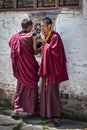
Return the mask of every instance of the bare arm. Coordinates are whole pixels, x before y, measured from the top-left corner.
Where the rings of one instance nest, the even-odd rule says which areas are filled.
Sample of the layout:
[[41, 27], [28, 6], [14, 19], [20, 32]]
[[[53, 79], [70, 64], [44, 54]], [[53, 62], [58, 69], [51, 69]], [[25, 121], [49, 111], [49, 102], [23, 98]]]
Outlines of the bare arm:
[[33, 48], [36, 55], [37, 53], [37, 41], [36, 36], [33, 36]]

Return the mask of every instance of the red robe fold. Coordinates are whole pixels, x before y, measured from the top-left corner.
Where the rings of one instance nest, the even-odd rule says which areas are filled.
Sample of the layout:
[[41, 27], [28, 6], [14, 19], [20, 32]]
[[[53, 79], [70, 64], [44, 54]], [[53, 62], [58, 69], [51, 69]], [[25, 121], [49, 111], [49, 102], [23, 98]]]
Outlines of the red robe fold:
[[44, 42], [42, 52], [42, 57], [40, 66], [39, 71], [39, 76], [44, 77], [46, 76], [50, 82], [54, 84], [58, 84], [63, 81], [68, 80], [68, 76], [66, 66], [66, 57], [63, 45], [61, 38], [58, 33], [57, 33], [53, 31], [47, 42]]
[[39, 66], [37, 61], [36, 60], [34, 56], [33, 43], [32, 35], [29, 32], [28, 34], [18, 33], [19, 34], [15, 34], [14, 37], [13, 35], [9, 42], [9, 45], [11, 49], [11, 56], [12, 62], [13, 74], [16, 79], [24, 86], [31, 87], [36, 87], [37, 85], [37, 81], [38, 83], [39, 78], [38, 74], [37, 74]]

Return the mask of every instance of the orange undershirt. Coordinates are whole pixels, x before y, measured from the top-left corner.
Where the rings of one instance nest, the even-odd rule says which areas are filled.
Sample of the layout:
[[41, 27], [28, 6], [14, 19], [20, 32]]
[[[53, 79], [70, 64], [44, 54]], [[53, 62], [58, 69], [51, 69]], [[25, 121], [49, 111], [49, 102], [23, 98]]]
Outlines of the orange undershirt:
[[[51, 34], [52, 30], [50, 31], [49, 31], [45, 39], [46, 39], [46, 42], [48, 40]], [[49, 82], [49, 81], [47, 77], [46, 78], [45, 80], [46, 90]]]

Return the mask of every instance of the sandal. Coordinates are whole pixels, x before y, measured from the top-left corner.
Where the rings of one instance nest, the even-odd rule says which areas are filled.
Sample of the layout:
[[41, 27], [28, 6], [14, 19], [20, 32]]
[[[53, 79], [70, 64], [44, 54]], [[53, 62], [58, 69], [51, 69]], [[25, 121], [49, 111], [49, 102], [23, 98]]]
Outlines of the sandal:
[[59, 118], [54, 118], [53, 124], [55, 127], [59, 127], [61, 124], [61, 122]]

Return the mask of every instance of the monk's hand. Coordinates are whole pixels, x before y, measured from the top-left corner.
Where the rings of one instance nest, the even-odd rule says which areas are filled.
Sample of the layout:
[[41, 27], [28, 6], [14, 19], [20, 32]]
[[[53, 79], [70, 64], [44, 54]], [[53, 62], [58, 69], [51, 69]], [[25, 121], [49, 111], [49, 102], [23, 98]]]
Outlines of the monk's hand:
[[40, 33], [40, 34], [42, 41], [45, 41], [45, 36], [43, 32]]
[[33, 41], [35, 41], [36, 43], [37, 39], [36, 36], [33, 36]]

